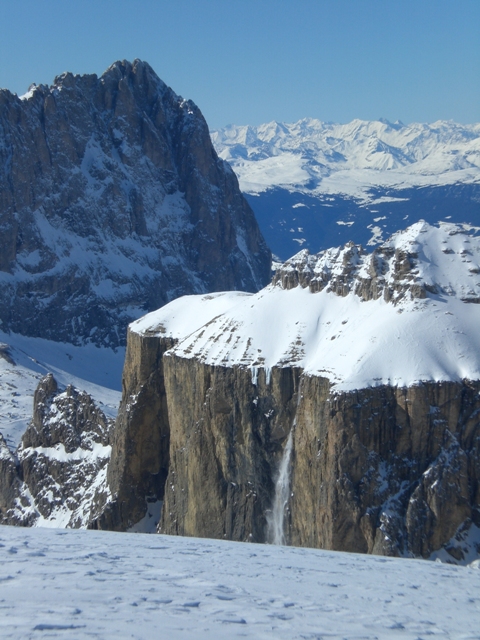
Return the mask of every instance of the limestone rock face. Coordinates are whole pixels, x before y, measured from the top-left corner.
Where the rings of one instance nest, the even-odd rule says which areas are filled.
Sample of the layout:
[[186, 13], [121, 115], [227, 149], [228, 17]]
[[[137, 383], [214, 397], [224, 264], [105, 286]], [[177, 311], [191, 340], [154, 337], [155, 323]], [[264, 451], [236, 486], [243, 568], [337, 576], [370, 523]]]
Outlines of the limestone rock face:
[[160, 529], [163, 533], [224, 538], [242, 541], [262, 542], [266, 540], [268, 514], [273, 501], [275, 473], [280, 459], [282, 448], [292, 424], [298, 399], [298, 372], [291, 369], [274, 369], [268, 385], [263, 375], [253, 385], [250, 371], [240, 368], [212, 367], [166, 354], [164, 359], [165, 377], [171, 433], [169, 473], [165, 490], [165, 499]]
[[[167, 319], [161, 309], [151, 313], [130, 325], [128, 333], [127, 348], [123, 376], [123, 392], [112, 440], [112, 454], [108, 469], [108, 480], [111, 498], [100, 516], [89, 524], [94, 528], [120, 530], [130, 529], [133, 525], [135, 530], [151, 532], [158, 523], [170, 458], [170, 425], [165, 388], [163, 355], [177, 343], [181, 332], [190, 333], [202, 325], [211, 312], [210, 305], [215, 304], [215, 313], [219, 313], [249, 295], [238, 292], [210, 294], [203, 296], [186, 296], [171, 302], [168, 308], [173, 310], [172, 318]], [[183, 316], [182, 329], [179, 334], [175, 319], [179, 316]], [[209, 310], [205, 317], [205, 305]]]
[[172, 347], [175, 341], [171, 338], [145, 337], [129, 330], [123, 378], [123, 392], [112, 440], [112, 456], [108, 468], [108, 485], [112, 497], [99, 517], [89, 525], [93, 528], [123, 530], [130, 528], [144, 518], [148, 510], [148, 505], [163, 501], [165, 480], [168, 472], [170, 432], [165, 392], [162, 356], [166, 350]]
[[106, 481], [107, 464], [111, 454], [110, 435], [113, 424], [94, 403], [89, 395], [70, 386], [61, 392], [51, 373], [41, 380], [35, 394], [34, 405], [34, 416], [14, 457], [4, 446], [0, 458], [0, 514], [2, 523], [32, 526], [49, 523], [54, 526], [75, 528], [84, 527], [102, 510], [109, 497], [109, 492]]
[[240, 368], [214, 367], [167, 354], [164, 363], [171, 432], [170, 467], [160, 530], [165, 533], [268, 542], [268, 522], [274, 502], [276, 476], [289, 431], [293, 431], [288, 503], [284, 515], [286, 541], [295, 545], [356, 552], [427, 557], [444, 546], [462, 559], [460, 539], [456, 544], [455, 535], [479, 523], [479, 498], [480, 458], [478, 453], [480, 393], [480, 383], [421, 384], [405, 389], [382, 387], [345, 393], [333, 393], [329, 381], [291, 368], [273, 369], [268, 385], [262, 373], [253, 385], [250, 373]]
[[[302, 383], [302, 395], [310, 400], [300, 404], [294, 436], [295, 463], [292, 467], [292, 486], [290, 534], [292, 543], [351, 551], [428, 557], [443, 546], [453, 546], [451, 541], [460, 529], [478, 523], [478, 485], [480, 462], [476, 442], [480, 427], [478, 417], [480, 383], [424, 383], [405, 389], [382, 387], [341, 394], [312, 395], [318, 388], [318, 379], [309, 376]], [[298, 444], [310, 442], [308, 456]], [[306, 491], [308, 483], [314, 489], [310, 492]]]
[[159, 531], [164, 533], [260, 542], [272, 541], [271, 524], [278, 473], [290, 431], [293, 437], [288, 484], [288, 501], [282, 516], [286, 542], [296, 545], [347, 551], [426, 558], [443, 549], [453, 561], [460, 561], [473, 551], [464, 542], [467, 533], [480, 525], [480, 450], [480, 382], [420, 383], [408, 388], [385, 386], [338, 393], [328, 379], [307, 374], [297, 367], [274, 367], [269, 374], [239, 366], [214, 366], [177, 355], [167, 329], [167, 336], [129, 333], [122, 406], [117, 423], [108, 477], [112, 500], [93, 526], [125, 531], [145, 516], [149, 502], [164, 501]]
[[51, 86], [34, 86], [22, 99], [6, 90], [0, 90], [0, 182], [0, 319], [3, 328], [24, 334], [77, 343], [90, 342], [114, 347], [125, 342], [126, 325], [133, 319], [183, 294], [232, 289], [256, 291], [268, 282], [271, 256], [261, 235], [252, 211], [239, 191], [236, 175], [214, 152], [203, 116], [193, 103], [178, 96], [161, 81], [146, 62], [116, 62], [102, 76], [61, 74]]

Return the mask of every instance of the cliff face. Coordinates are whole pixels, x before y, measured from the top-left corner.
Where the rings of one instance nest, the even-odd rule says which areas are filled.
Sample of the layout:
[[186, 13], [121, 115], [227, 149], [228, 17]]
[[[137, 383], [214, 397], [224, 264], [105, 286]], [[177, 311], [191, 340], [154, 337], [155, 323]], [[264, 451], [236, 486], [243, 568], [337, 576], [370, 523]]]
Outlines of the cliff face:
[[138, 60], [113, 64], [102, 76], [64, 74], [56, 78], [52, 86], [34, 86], [22, 99], [6, 90], [0, 90], [0, 194], [0, 316], [3, 329], [72, 343], [92, 342], [113, 347], [124, 342], [127, 323], [182, 294], [231, 289], [258, 291], [269, 280], [270, 256], [251, 210], [239, 190], [235, 174], [213, 151], [206, 123], [196, 105], [179, 97], [157, 77], [149, 65]]
[[[123, 529], [145, 516], [151, 495], [164, 502], [158, 531], [174, 534], [303, 545], [338, 550], [467, 561], [479, 554], [480, 390], [477, 288], [480, 241], [471, 231], [452, 224], [435, 229], [421, 223], [395, 236], [371, 256], [353, 244], [312, 257], [303, 251], [277, 271], [273, 284], [254, 295], [229, 293], [181, 298], [131, 325], [121, 415], [117, 425], [109, 476], [116, 518], [98, 524]], [[169, 440], [169, 447], [155, 446], [157, 461], [151, 468], [160, 482], [152, 493], [152, 481], [137, 472], [150, 466], [153, 433]], [[135, 505], [129, 499], [127, 487], [137, 482]]]
[[[112, 455], [108, 468], [108, 485], [112, 496], [101, 515], [89, 525], [93, 528], [120, 530], [129, 529], [143, 519], [149, 511], [149, 506], [153, 507], [163, 501], [165, 480], [168, 472], [170, 431], [166, 400], [162, 357], [166, 350], [172, 347], [175, 341], [171, 338], [160, 338], [144, 336], [129, 330], [123, 378], [123, 393], [112, 441]], [[148, 522], [147, 530], [151, 530], [158, 522], [158, 516], [155, 523]]]
[[251, 372], [243, 368], [213, 367], [167, 354], [164, 360], [165, 378], [171, 431], [170, 464], [160, 531], [164, 533], [230, 539], [243, 541], [262, 542], [267, 539], [267, 516], [272, 507], [275, 487], [275, 475], [285, 441], [294, 420], [298, 401], [299, 372], [291, 368], [273, 369], [269, 385], [262, 374], [253, 385]]
[[408, 388], [381, 387], [336, 394], [328, 380], [290, 368], [273, 368], [268, 384], [262, 372], [253, 385], [250, 372], [240, 368], [215, 367], [167, 355], [164, 362], [171, 431], [170, 468], [160, 531], [167, 533], [260, 542], [273, 541], [276, 493], [282, 489], [275, 484], [291, 430], [292, 442], [281, 523], [286, 543], [354, 552], [427, 557], [446, 546], [455, 558], [462, 559], [462, 539], [473, 523], [478, 526], [480, 463], [478, 444], [480, 433], [480, 383], [424, 383]]
[[382, 387], [332, 395], [322, 381], [314, 377], [306, 377], [302, 382], [302, 401], [299, 406], [294, 438], [290, 509], [288, 531], [293, 544], [390, 555], [410, 555], [427, 557], [444, 546], [454, 550], [451, 555], [461, 556], [461, 536], [473, 523], [478, 525], [480, 457], [478, 452], [480, 383], [424, 383], [408, 388]]
[[[162, 311], [153, 312], [129, 326], [122, 386], [122, 398], [112, 439], [112, 454], [108, 469], [108, 483], [111, 496], [101, 514], [91, 522], [89, 527], [122, 531], [135, 526], [138, 531], [155, 531], [164, 497], [164, 490], [170, 462], [170, 424], [165, 387], [163, 357], [166, 351], [173, 347], [183, 333], [190, 333], [203, 324], [211, 312], [206, 316], [201, 304], [204, 300], [219, 313], [232, 305], [231, 299], [240, 300], [245, 295], [240, 293], [220, 294], [201, 296], [186, 296], [170, 303], [169, 309], [174, 310], [172, 319], [167, 322]], [[180, 315], [182, 327], [177, 326]]]

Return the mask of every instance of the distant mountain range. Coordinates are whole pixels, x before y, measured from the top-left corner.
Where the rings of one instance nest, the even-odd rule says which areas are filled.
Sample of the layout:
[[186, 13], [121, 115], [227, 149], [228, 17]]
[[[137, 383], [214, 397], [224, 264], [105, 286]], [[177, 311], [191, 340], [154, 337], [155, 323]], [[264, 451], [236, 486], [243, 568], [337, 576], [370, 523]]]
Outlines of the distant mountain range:
[[230, 163], [239, 178], [241, 187], [254, 210], [261, 229], [271, 249], [282, 261], [304, 247], [314, 252], [352, 240], [375, 247], [392, 233], [422, 219], [432, 223], [442, 220], [480, 224], [480, 124], [466, 125], [443, 121], [430, 124], [404, 124], [400, 122], [354, 120], [347, 124], [332, 124], [313, 119], [304, 119], [292, 124], [273, 122], [256, 127], [232, 125], [210, 133], [218, 155]]

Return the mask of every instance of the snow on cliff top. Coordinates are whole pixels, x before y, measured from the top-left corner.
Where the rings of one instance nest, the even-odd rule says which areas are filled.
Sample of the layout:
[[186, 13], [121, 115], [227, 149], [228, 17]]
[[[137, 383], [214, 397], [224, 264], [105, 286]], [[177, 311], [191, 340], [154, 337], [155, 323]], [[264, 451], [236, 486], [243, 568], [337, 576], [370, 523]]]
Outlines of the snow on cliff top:
[[170, 353], [187, 358], [197, 358], [206, 364], [251, 367], [253, 381], [261, 367], [268, 372], [274, 366], [299, 366], [308, 373], [329, 378], [339, 391], [384, 384], [407, 386], [422, 381], [480, 379], [480, 238], [477, 229], [464, 225], [442, 224], [437, 228], [421, 222], [393, 236], [372, 255], [352, 244], [311, 256], [305, 250], [296, 255], [277, 272], [276, 281], [255, 295], [231, 293], [181, 298], [130, 326], [145, 331], [154, 325], [162, 325], [166, 334], [178, 339], [179, 343]]
[[167, 305], [142, 317], [129, 325], [130, 332], [152, 336], [173, 338], [180, 341], [216, 317], [222, 314], [243, 299], [249, 298], [250, 294], [242, 292], [221, 292], [204, 295], [189, 295], [178, 298]]

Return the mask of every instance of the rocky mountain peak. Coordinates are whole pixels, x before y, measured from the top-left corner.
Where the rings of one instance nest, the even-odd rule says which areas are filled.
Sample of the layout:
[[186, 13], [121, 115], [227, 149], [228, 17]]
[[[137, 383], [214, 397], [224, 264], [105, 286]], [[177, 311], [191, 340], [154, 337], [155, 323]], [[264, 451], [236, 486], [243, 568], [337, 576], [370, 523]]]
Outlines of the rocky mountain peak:
[[61, 390], [52, 374], [48, 374], [39, 383], [34, 398], [34, 417], [26, 431], [14, 456], [8, 449], [0, 435], [0, 523], [28, 526], [46, 524], [63, 527], [85, 527], [103, 506], [109, 495], [106, 485], [106, 472], [111, 450], [110, 439], [113, 421], [107, 418], [89, 395], [70, 385]]
[[81, 344], [87, 342], [114, 347], [125, 342], [126, 325], [132, 320], [182, 294], [231, 289], [258, 290], [269, 278], [270, 254], [261, 235], [252, 211], [240, 193], [236, 176], [213, 150], [207, 126], [199, 109], [190, 100], [184, 100], [162, 82], [146, 62], [116, 61], [102, 76], [65, 73], [56, 77], [53, 86], [37, 85], [20, 98], [7, 91], [0, 98], [0, 161], [5, 168], [0, 177], [0, 289], [1, 293], [0, 316], [4, 330]]
[[305, 249], [286, 261], [276, 272], [272, 282], [287, 290], [300, 285], [313, 293], [325, 290], [343, 296], [353, 293], [363, 300], [375, 300], [381, 297], [386, 301], [397, 304], [403, 301], [426, 298], [428, 294], [455, 296], [466, 302], [480, 302], [480, 240], [476, 234], [479, 229], [466, 225], [444, 223], [436, 227], [421, 221], [407, 229], [394, 234], [391, 238], [371, 252], [367, 252], [362, 246], [350, 242], [342, 247], [334, 248], [312, 255]]

